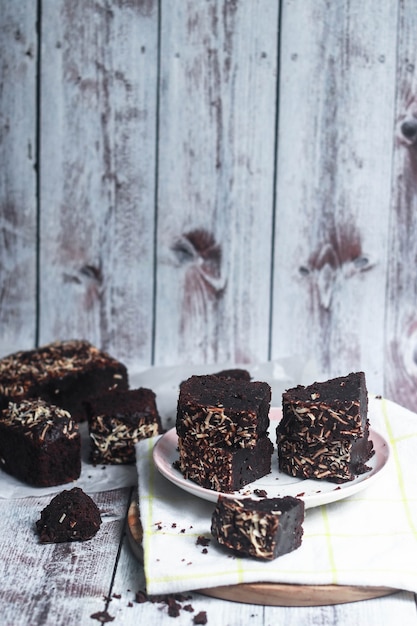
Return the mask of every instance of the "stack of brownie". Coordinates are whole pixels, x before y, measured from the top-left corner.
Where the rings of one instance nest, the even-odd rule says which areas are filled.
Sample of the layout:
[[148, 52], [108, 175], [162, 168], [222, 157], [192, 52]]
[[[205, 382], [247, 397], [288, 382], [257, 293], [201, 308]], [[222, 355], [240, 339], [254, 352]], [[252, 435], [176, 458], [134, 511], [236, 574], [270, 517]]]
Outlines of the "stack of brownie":
[[369, 437], [368, 398], [365, 376], [364, 372], [354, 372], [344, 376], [306, 386], [299, 385], [286, 391], [282, 398], [283, 416], [277, 428], [277, 438], [279, 469], [287, 474], [301, 478], [320, 479], [340, 483], [351, 480], [370, 469], [366, 464], [374, 453], [373, 444]]
[[267, 434], [271, 396], [271, 387], [265, 382], [253, 382], [249, 380], [215, 375], [193, 376], [181, 383], [177, 409], [176, 430], [178, 437], [179, 459], [178, 467], [186, 479], [190, 479], [205, 488], [223, 492], [233, 492], [271, 472], [271, 461], [273, 446]]

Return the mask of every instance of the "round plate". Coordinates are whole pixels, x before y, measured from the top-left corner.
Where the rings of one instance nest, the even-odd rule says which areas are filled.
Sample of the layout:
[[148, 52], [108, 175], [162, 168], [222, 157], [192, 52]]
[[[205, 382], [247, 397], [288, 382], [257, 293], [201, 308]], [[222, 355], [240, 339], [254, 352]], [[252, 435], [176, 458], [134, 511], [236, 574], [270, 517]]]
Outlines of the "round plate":
[[[386, 596], [397, 592], [399, 590], [385, 587], [365, 587], [345, 585], [341, 586], [333, 585], [302, 585], [282, 583], [244, 583], [227, 586], [221, 586], [196, 590], [199, 593], [219, 599], [250, 604], [274, 606], [313, 606], [332, 605], [344, 603], [348, 603]], [[137, 501], [137, 494], [135, 494], [129, 507], [127, 533], [130, 545], [134, 555], [141, 564], [143, 564], [143, 550], [142, 543], [143, 533]]]
[[[178, 440], [175, 429], [173, 428], [163, 435], [154, 446], [153, 455], [154, 462], [160, 473], [183, 490], [206, 500], [216, 502], [219, 495], [232, 498], [256, 496], [255, 490], [261, 490], [266, 492], [268, 497], [282, 497], [288, 495], [298, 497], [304, 501], [306, 508], [314, 507], [344, 499], [368, 487], [378, 478], [388, 462], [390, 453], [389, 446], [386, 440], [374, 430], [370, 429], [370, 438], [373, 442], [375, 453], [367, 464], [371, 470], [346, 483], [337, 484], [322, 480], [302, 479], [289, 476], [279, 471], [273, 455], [272, 469], [271, 473], [247, 485], [240, 490], [232, 493], [224, 493], [204, 488], [192, 481], [184, 478], [180, 471], [175, 468], [174, 462], [178, 460]], [[281, 408], [272, 408], [270, 412], [271, 425], [270, 430], [271, 439], [275, 440], [275, 430], [282, 415]]]

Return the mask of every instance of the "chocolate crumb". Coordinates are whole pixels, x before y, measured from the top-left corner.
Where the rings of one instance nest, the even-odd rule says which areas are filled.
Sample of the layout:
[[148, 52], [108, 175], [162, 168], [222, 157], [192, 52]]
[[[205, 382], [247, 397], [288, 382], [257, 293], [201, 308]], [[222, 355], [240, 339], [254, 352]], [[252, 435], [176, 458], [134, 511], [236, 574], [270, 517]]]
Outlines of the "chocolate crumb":
[[194, 624], [203, 625], [207, 624], [207, 615], [205, 611], [201, 611], [196, 615], [194, 616], [193, 621]]
[[168, 615], [171, 617], [178, 617], [180, 613], [181, 605], [177, 602], [176, 601], [174, 597], [169, 597], [167, 602], [168, 606]]
[[255, 495], [259, 497], [267, 497], [267, 493], [266, 490], [262, 489], [255, 489], [254, 492]]
[[98, 612], [91, 615], [89, 616], [93, 619], [95, 619], [98, 621], [102, 623], [112, 622], [115, 618], [112, 616], [106, 611], [101, 611], [103, 612]]
[[183, 610], [187, 611], [188, 612], [194, 612], [194, 609], [192, 605], [190, 604], [188, 604], [183, 606]]
[[112, 597], [116, 599], [120, 599], [121, 598], [121, 594], [119, 594], [113, 593]]
[[210, 544], [211, 539], [203, 536], [203, 535], [199, 535], [196, 541], [196, 545], [207, 546]]
[[207, 548], [203, 548], [202, 553], [203, 554], [207, 554], [208, 552]]
[[144, 603], [148, 601], [148, 597], [146, 593], [143, 591], [139, 590], [136, 594], [135, 597], [135, 601], [138, 603]]

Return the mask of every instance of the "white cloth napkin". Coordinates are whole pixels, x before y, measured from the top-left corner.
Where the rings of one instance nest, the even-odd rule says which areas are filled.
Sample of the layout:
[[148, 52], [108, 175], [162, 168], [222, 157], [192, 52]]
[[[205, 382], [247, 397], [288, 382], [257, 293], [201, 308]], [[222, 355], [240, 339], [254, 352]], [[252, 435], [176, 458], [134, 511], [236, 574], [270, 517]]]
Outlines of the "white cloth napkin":
[[367, 586], [383, 586], [417, 592], [417, 485], [415, 475], [417, 451], [417, 415], [394, 403], [381, 398], [369, 398], [369, 414], [372, 428], [383, 436], [390, 444], [391, 454], [387, 466], [367, 488], [346, 499], [306, 510], [302, 547], [271, 562], [260, 562], [250, 558], [238, 558], [227, 552], [212, 538], [206, 548], [198, 541], [199, 537], [210, 539], [211, 517], [215, 504], [185, 492], [161, 475], [153, 462], [152, 451], [156, 438], [140, 442], [136, 447], [139, 490], [139, 504], [143, 529], [144, 564], [148, 594], [171, 593], [246, 582], [265, 582], [309, 584], [329, 584]]

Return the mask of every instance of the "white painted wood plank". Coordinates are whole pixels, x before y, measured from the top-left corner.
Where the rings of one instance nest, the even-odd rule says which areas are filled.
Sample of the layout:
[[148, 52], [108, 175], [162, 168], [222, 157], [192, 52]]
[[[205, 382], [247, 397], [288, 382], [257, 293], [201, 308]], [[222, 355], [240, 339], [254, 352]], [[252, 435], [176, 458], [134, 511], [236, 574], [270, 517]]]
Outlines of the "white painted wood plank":
[[385, 362], [386, 392], [389, 397], [415, 411], [417, 410], [417, 314], [416, 303], [417, 291], [416, 276], [417, 242], [417, 66], [416, 50], [417, 34], [417, 18], [414, 4], [407, 2], [399, 4], [398, 54], [397, 73], [395, 147], [393, 163], [393, 169], [389, 239], [388, 244], [388, 276], [386, 310], [386, 358]]
[[26, 0], [15, 2], [11, 0], [0, 0], [0, 202], [0, 357], [20, 349], [33, 348], [36, 342], [36, 280], [37, 228], [36, 185], [36, 118], [37, 114], [36, 83], [37, 41], [36, 30], [36, 3]]
[[265, 360], [268, 353], [270, 296], [271, 236], [273, 196], [274, 142], [278, 28], [278, 3], [262, 0], [240, 3], [217, 1], [201, 3], [187, 0], [183, 2], [162, 2], [161, 25], [161, 80], [159, 152], [157, 253], [158, 257], [155, 363], [161, 365], [177, 362], [200, 362]]
[[16, 626], [44, 624], [64, 625], [90, 623], [90, 615], [105, 610], [105, 598], [109, 593], [126, 511], [126, 506], [130, 489], [92, 495], [101, 512], [103, 523], [95, 537], [88, 541], [57, 544], [40, 544], [34, 527], [42, 509], [51, 501], [49, 497], [12, 500], [0, 500], [0, 535], [2, 539], [0, 551], [0, 601], [2, 609], [1, 623]]
[[396, 3], [364, 3], [360, 0], [338, 2], [287, 0], [283, 4], [282, 22], [280, 100], [274, 281], [272, 357], [293, 353], [315, 358], [324, 376], [343, 374], [358, 368], [365, 369], [370, 389], [376, 393], [383, 392], [385, 289], [394, 106], [397, 8]]
[[42, 75], [41, 189], [40, 340], [45, 343], [56, 338], [83, 337], [106, 349], [129, 365], [150, 364], [152, 343], [154, 228], [158, 2], [124, 3], [103, 0], [93, 3], [46, 0], [42, 5]]

